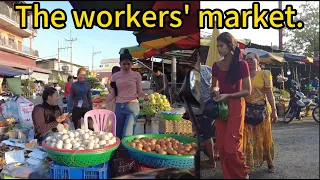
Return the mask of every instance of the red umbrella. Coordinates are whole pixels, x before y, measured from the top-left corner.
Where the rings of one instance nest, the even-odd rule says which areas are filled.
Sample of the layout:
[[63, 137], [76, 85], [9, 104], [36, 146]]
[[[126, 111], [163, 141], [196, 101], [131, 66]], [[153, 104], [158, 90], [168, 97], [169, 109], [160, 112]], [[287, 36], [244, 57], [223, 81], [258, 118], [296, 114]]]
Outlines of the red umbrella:
[[174, 45], [179, 47], [183, 49], [194, 49], [195, 47], [199, 47], [200, 45], [200, 32], [197, 33], [193, 34], [192, 34], [187, 37], [187, 38], [174, 43]]

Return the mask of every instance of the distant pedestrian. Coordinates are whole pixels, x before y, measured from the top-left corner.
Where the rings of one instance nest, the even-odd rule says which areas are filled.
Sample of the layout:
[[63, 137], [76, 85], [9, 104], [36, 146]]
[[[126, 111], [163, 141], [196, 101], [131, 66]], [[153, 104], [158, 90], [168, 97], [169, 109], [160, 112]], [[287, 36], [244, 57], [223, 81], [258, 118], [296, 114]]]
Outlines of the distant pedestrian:
[[167, 74], [162, 73], [158, 67], [155, 67], [154, 66], [153, 71], [155, 75], [154, 79], [155, 81], [156, 88], [156, 92], [162, 94], [166, 96], [170, 103], [171, 103], [170, 92], [170, 90], [167, 76], [165, 75]]
[[65, 86], [65, 91], [64, 96], [66, 99], [68, 103], [70, 99], [70, 95], [71, 87], [73, 83], [73, 76], [68, 76], [66, 85]]

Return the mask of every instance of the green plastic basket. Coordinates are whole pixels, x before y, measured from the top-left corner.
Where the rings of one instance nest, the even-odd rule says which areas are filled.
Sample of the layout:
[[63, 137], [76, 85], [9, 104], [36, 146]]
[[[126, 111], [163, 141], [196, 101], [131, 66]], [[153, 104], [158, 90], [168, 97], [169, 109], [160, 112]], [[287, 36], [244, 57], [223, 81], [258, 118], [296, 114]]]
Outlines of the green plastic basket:
[[149, 166], [155, 168], [172, 168], [187, 169], [194, 168], [194, 156], [192, 155], [185, 156], [171, 155], [162, 155], [138, 150], [128, 145], [128, 142], [133, 140], [136, 138], [155, 138], [159, 139], [163, 137], [170, 137], [175, 139], [183, 143], [190, 143], [194, 142], [197, 143], [197, 140], [195, 138], [191, 138], [186, 136], [175, 135], [169, 134], [146, 134], [144, 135], [138, 135], [126, 137], [122, 140], [122, 144], [128, 151], [130, 156], [135, 160], [144, 165]]
[[47, 152], [49, 158], [54, 162], [60, 165], [72, 167], [84, 167], [95, 166], [107, 162], [112, 158], [114, 154], [116, 149], [119, 147], [120, 143], [120, 139], [118, 137], [116, 143], [110, 146], [102, 148], [90, 150], [63, 150], [51, 147], [45, 144], [45, 141], [42, 142], [43, 149]]
[[177, 121], [182, 119], [183, 115], [184, 114], [171, 114], [163, 112], [161, 114], [164, 119], [168, 120], [172, 120]]

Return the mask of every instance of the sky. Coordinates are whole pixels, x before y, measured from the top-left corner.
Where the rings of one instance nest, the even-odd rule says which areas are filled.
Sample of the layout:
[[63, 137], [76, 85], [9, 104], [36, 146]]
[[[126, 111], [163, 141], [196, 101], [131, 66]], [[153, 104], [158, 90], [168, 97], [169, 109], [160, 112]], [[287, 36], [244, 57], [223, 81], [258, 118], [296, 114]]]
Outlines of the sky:
[[[94, 28], [89, 30], [85, 29], [75, 29], [70, 12], [72, 7], [68, 1], [40, 1], [40, 7], [46, 9], [50, 12], [55, 9], [60, 8], [64, 10], [67, 14], [67, 27], [61, 30], [57, 30], [53, 28], [47, 29], [39, 29], [38, 34], [35, 38], [33, 42], [33, 48], [39, 51], [39, 57], [44, 59], [57, 57], [58, 51], [58, 39], [60, 42], [60, 47], [69, 47], [70, 43], [64, 40], [66, 39], [70, 39], [70, 30], [73, 38], [77, 38], [77, 40], [73, 43], [72, 60], [73, 63], [91, 67], [93, 49], [93, 45], [95, 52], [101, 51], [101, 53], [94, 55], [94, 67], [98, 68], [100, 63], [102, 59], [111, 58], [118, 58], [120, 49], [123, 47], [133, 46], [138, 44], [134, 35], [132, 31], [121, 31], [103, 30], [99, 28], [94, 26]], [[65, 50], [60, 50], [60, 59], [63, 60], [70, 61], [70, 48]], [[29, 41], [24, 41], [25, 45], [29, 45]]]
[[[100, 61], [107, 58], [119, 58], [119, 50], [123, 47], [133, 46], [138, 44], [135, 37], [131, 31], [123, 31], [103, 30], [94, 26], [94, 28], [89, 30], [85, 29], [75, 29], [72, 20], [70, 11], [72, 7], [68, 1], [42, 1], [39, 6], [46, 9], [50, 12], [55, 9], [58, 8], [64, 9], [67, 14], [67, 27], [62, 30], [57, 30], [53, 28], [47, 29], [39, 29], [37, 37], [33, 40], [33, 48], [39, 51], [39, 57], [44, 59], [57, 57], [58, 51], [58, 39], [60, 42], [60, 47], [69, 47], [71, 44], [64, 39], [70, 39], [70, 30], [71, 32], [71, 38], [78, 38], [73, 44], [72, 59], [74, 63], [91, 67], [93, 49], [93, 45], [95, 52], [102, 51], [94, 56], [95, 61], [94, 65], [95, 69], [99, 67]], [[278, 30], [250, 29], [244, 30], [230, 30], [224, 29], [219, 31], [222, 32], [227, 31], [233, 34], [236, 39], [250, 39], [254, 43], [262, 45], [278, 45]], [[234, 2], [230, 1], [202, 1], [200, 7], [203, 9], [208, 8], [212, 9], [219, 8], [224, 11], [231, 8], [238, 9], [251, 8], [252, 2], [254, 1], [238, 1]], [[270, 9], [278, 8], [278, 1], [271, 1], [269, 2], [260, 2], [261, 8]], [[60, 59], [63, 60], [70, 61], [70, 49], [65, 50], [60, 50]], [[288, 4], [292, 4], [294, 8], [299, 9], [298, 7], [306, 1], [283, 1], [283, 8]], [[210, 33], [213, 31], [205, 28], [202, 32]], [[26, 46], [29, 42], [25, 41]]]

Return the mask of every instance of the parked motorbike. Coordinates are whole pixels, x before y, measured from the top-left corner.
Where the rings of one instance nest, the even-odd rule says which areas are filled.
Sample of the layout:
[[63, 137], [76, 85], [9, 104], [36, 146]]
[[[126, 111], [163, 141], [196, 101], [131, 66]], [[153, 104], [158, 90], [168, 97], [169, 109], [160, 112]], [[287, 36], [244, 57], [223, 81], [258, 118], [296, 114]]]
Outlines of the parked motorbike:
[[319, 107], [320, 101], [319, 96], [316, 100], [317, 104], [317, 106], [313, 108], [312, 113], [313, 118], [315, 121], [319, 123], [320, 122], [319, 119]]
[[299, 91], [297, 86], [294, 86], [294, 87], [290, 89], [290, 100], [288, 109], [286, 113], [285, 114], [284, 121], [285, 123], [289, 123], [295, 118], [299, 120], [301, 120], [301, 110], [304, 108], [306, 108], [306, 114], [308, 114], [309, 109], [310, 111], [310, 107], [313, 103], [314, 104], [311, 99], [307, 98], [301, 91]]

